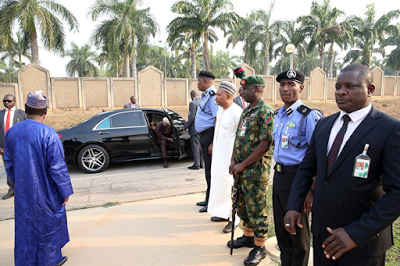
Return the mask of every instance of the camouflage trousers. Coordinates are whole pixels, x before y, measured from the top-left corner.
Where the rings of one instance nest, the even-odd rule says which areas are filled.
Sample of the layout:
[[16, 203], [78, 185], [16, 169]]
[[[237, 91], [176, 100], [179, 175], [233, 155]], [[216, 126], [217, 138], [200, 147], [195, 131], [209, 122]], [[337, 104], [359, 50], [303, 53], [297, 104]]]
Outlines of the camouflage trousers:
[[255, 237], [260, 238], [266, 238], [268, 230], [268, 216], [267, 201], [268, 181], [260, 181], [248, 180], [241, 177], [239, 184], [239, 196], [237, 206], [237, 211], [238, 215], [243, 222], [243, 226], [247, 228], [251, 228], [253, 230]]

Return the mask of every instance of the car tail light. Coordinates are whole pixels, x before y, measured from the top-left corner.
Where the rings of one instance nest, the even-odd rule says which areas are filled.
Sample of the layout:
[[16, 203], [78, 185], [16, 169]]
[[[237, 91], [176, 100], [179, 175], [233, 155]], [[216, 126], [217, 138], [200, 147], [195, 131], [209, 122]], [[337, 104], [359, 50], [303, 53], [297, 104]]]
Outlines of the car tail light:
[[62, 134], [58, 134], [60, 133], [57, 134], [60, 139], [62, 138]]

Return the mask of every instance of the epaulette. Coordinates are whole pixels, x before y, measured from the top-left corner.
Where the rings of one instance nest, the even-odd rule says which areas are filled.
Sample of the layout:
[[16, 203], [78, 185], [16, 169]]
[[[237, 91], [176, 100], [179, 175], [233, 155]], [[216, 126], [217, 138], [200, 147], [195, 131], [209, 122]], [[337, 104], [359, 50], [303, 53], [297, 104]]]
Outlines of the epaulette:
[[210, 90], [209, 94], [211, 97], [217, 94], [216, 93], [214, 90]]
[[322, 110], [318, 109], [312, 109], [320, 113], [321, 115], [322, 118], [324, 116], [324, 112]]
[[298, 107], [297, 110], [299, 112], [304, 116], [307, 116], [312, 110], [312, 109], [304, 105], [302, 105]]
[[280, 109], [278, 109], [274, 111], [274, 116], [278, 114], [279, 110]]

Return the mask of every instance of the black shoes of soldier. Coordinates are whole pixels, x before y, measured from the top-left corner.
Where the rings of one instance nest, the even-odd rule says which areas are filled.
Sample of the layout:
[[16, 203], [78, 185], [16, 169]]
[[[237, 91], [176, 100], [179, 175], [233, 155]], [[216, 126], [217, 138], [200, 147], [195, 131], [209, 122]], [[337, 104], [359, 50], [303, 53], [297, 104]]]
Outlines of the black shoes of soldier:
[[254, 245], [254, 247], [250, 252], [248, 256], [244, 261], [244, 265], [247, 266], [255, 266], [259, 264], [266, 256], [267, 255], [265, 247], [261, 247]]
[[[253, 247], [255, 246], [254, 241], [254, 237], [248, 237], [243, 235], [242, 237], [238, 237], [237, 239], [233, 241], [233, 248], [236, 249], [243, 247]], [[228, 241], [227, 245], [230, 249], [231, 245], [231, 241]]]
[[224, 227], [223, 232], [226, 233], [231, 233], [233, 229], [237, 227], [238, 225], [238, 224], [233, 227], [233, 224], [230, 220], [227, 225]]
[[60, 266], [64, 264], [68, 259], [68, 257], [66, 256], [64, 256], [61, 261], [56, 265], [59, 266]]

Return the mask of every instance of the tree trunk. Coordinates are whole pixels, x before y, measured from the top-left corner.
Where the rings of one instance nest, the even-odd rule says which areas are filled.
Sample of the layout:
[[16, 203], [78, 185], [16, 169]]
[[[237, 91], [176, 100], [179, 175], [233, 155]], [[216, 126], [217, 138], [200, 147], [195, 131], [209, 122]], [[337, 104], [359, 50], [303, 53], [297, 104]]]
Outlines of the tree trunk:
[[133, 52], [132, 60], [131, 65], [132, 63], [132, 76], [133, 78], [137, 78], [137, 53], [136, 48]]
[[244, 63], [248, 64], [248, 56], [246, 51], [244, 54], [244, 61], [243, 59]]
[[129, 68], [130, 61], [129, 63], [130, 59], [130, 56], [129, 56], [127, 44], [124, 44], [123, 50], [124, 58], [124, 76], [126, 77], [130, 77], [130, 66]]
[[319, 49], [319, 67], [322, 69], [324, 69], [324, 49], [325, 48], [321, 47]]
[[204, 33], [203, 53], [203, 63], [202, 70], [210, 71], [211, 68], [210, 63], [209, 53], [208, 46], [208, 33]]
[[192, 78], [196, 78], [196, 45], [194, 41], [192, 41], [191, 54], [191, 76]]
[[264, 69], [263, 74], [265, 75], [269, 75], [270, 73], [270, 68], [269, 64], [270, 64], [269, 52], [267, 51], [264, 58]]
[[329, 49], [328, 62], [328, 77], [332, 77], [333, 75], [333, 61], [334, 57], [333, 42], [332, 42]]
[[38, 41], [36, 30], [35, 30], [31, 33], [30, 37], [31, 41], [31, 48], [32, 58], [31, 62], [39, 64], [40, 63], [39, 58]]

